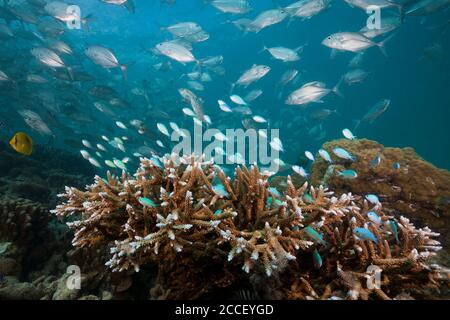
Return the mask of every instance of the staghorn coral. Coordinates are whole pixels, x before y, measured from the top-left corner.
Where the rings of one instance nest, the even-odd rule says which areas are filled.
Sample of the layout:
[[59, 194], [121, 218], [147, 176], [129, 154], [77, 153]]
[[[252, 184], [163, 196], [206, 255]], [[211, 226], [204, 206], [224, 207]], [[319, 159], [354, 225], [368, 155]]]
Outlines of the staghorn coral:
[[[181, 158], [165, 157], [161, 162], [143, 158], [140, 167], [134, 177], [123, 173], [120, 178], [109, 174], [105, 180], [97, 176], [94, 184], [87, 186], [85, 191], [67, 187], [65, 193], [59, 196], [66, 200], [52, 212], [61, 217], [75, 216], [77, 220], [67, 223], [74, 231], [73, 245], [77, 247], [110, 247], [111, 258], [105, 263], [115, 271], [138, 270], [154, 262], [159, 265], [159, 275], [151, 296], [162, 298], [191, 298], [200, 297], [216, 289], [229, 286], [249, 273], [263, 277], [281, 278], [283, 297], [290, 298], [368, 298], [372, 296], [385, 299], [394, 293], [412, 292], [420, 296], [424, 290], [438, 287], [437, 276], [439, 267], [428, 267], [424, 262], [442, 247], [433, 238], [438, 235], [427, 228], [417, 229], [405, 218], [398, 218], [385, 214], [380, 205], [370, 209], [368, 203], [349, 193], [337, 197], [325, 187], [309, 187], [306, 183], [297, 189], [288, 176], [285, 194], [280, 195], [269, 187], [269, 175], [255, 167], [237, 167], [234, 180], [225, 176], [221, 168], [194, 156]], [[372, 276], [366, 270], [369, 265], [378, 265], [383, 271], [382, 287], [370, 290], [360, 285], [361, 279]], [[358, 238], [353, 231], [356, 227], [367, 228], [377, 237], [377, 243]], [[383, 221], [379, 226], [373, 225], [367, 216], [369, 210], [377, 212]], [[317, 271], [310, 261], [316, 249], [324, 261]], [[398, 238], [392, 233], [390, 220], [400, 228]], [[212, 281], [205, 281], [205, 273]]]

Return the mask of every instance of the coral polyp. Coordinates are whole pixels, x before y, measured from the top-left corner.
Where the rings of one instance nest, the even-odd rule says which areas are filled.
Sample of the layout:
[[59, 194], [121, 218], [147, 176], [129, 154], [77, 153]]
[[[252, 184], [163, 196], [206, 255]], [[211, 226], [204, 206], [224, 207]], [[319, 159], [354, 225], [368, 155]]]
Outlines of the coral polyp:
[[[163, 292], [169, 287], [167, 283], [180, 283], [181, 272], [168, 274], [166, 270], [189, 267], [198, 270], [210, 270], [208, 265], [221, 265], [210, 278], [221, 279], [219, 287], [227, 287], [239, 279], [246, 278], [251, 282], [252, 276], [281, 279], [280, 289], [285, 298], [368, 298], [372, 296], [385, 299], [405, 292], [423, 295], [425, 291], [439, 286], [437, 280], [442, 271], [438, 266], [430, 266], [425, 263], [441, 249], [440, 243], [433, 238], [439, 235], [428, 228], [416, 229], [407, 218], [387, 215], [380, 204], [372, 205], [361, 197], [347, 193], [338, 196], [326, 188], [304, 185], [297, 189], [288, 176], [286, 191], [282, 194], [270, 186], [268, 173], [260, 171], [257, 166], [237, 167], [233, 178], [227, 177], [220, 167], [200, 157], [188, 156], [181, 158], [167, 156], [159, 160], [142, 158], [139, 169], [133, 176], [124, 172], [119, 178], [108, 173], [106, 180], [97, 176], [94, 183], [86, 187], [85, 191], [67, 187], [65, 193], [60, 195], [65, 201], [52, 212], [61, 217], [75, 216], [75, 220], [67, 223], [74, 231], [73, 246], [78, 247], [109, 247], [111, 257], [104, 263], [114, 271], [138, 270], [147, 265], [155, 263], [159, 266], [158, 285]], [[207, 293], [215, 289], [203, 281], [190, 280], [190, 287], [185, 289], [170, 285], [171, 292], [160, 293], [167, 298], [188, 298], [191, 291]], [[362, 279], [373, 277], [373, 269], [369, 266], [376, 266], [382, 270], [381, 284], [372, 288], [363, 288]], [[375, 214], [379, 218], [376, 223], [372, 222]], [[190, 272], [198, 277], [200, 273]]]

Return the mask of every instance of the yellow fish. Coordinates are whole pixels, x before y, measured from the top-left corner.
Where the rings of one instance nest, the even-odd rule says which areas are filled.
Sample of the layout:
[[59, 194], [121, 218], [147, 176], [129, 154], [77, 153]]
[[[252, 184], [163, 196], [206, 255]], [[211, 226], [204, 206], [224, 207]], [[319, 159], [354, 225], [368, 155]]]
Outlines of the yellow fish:
[[9, 142], [9, 143], [13, 149], [17, 152], [28, 156], [32, 154], [33, 144], [33, 142], [31, 138], [26, 134], [22, 132], [17, 132]]

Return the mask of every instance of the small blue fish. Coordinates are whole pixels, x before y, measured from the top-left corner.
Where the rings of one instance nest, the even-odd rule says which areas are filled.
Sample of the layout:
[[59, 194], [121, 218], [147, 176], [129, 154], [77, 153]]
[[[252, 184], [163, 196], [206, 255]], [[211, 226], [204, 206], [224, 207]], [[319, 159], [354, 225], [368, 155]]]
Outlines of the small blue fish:
[[354, 230], [353, 228], [353, 233], [359, 238], [364, 240], [368, 240], [378, 243], [378, 239], [376, 238], [372, 232], [367, 229], [363, 228], [355, 228]]
[[370, 203], [375, 204], [375, 205], [380, 203], [379, 199], [376, 195], [370, 194], [368, 195], [365, 196], [365, 197]]
[[214, 214], [215, 215], [219, 215], [223, 212], [221, 211], [223, 210], [219, 209], [215, 211]]
[[145, 207], [145, 206], [152, 207], [157, 207], [157, 206], [151, 199], [143, 197], [142, 197], [138, 199], [139, 203]]
[[393, 167], [394, 169], [399, 170], [401, 168], [401, 164], [399, 162], [395, 162], [393, 165]]
[[370, 167], [372, 167], [373, 168], [378, 166], [381, 162], [381, 155], [377, 155], [374, 159], [370, 161]]
[[395, 238], [398, 245], [400, 243], [398, 234], [398, 230], [397, 225], [394, 220], [390, 220], [390, 222], [389, 220], [390, 226], [395, 237]]
[[222, 184], [218, 184], [214, 186], [213, 185], [213, 189], [215, 193], [222, 197], [228, 197], [229, 195], [225, 188]]
[[333, 151], [334, 154], [338, 157], [342, 159], [353, 161], [357, 160], [356, 159], [353, 155], [346, 150], [342, 148], [334, 148]]
[[[273, 198], [270, 196], [269, 196], [266, 202], [266, 207], [270, 207], [273, 203]], [[277, 199], [275, 199], [275, 206], [278, 207], [282, 205], [284, 203], [281, 200]]]
[[322, 257], [321, 256], [317, 249], [315, 249], [313, 253], [313, 262], [314, 266], [316, 269], [320, 269], [323, 263]]
[[309, 227], [304, 228], [305, 232], [315, 241], [321, 244], [326, 244], [326, 242], [324, 240], [322, 235], [312, 228], [313, 227], [307, 226]]
[[279, 197], [281, 197], [281, 195], [279, 191], [275, 188], [273, 187], [269, 187], [268, 190], [270, 192], [276, 196]]
[[346, 170], [338, 173], [338, 177], [339, 176], [346, 179], [354, 179], [358, 177], [357, 172], [353, 170]]
[[367, 213], [367, 215], [370, 221], [371, 221], [377, 225], [381, 225], [382, 221], [380, 217], [373, 211], [371, 211]]
[[330, 163], [332, 163], [333, 162], [329, 154], [326, 150], [322, 149], [321, 148], [318, 152], [321, 157], [326, 161]]
[[308, 203], [313, 203], [315, 202], [313, 198], [309, 193], [305, 193], [303, 196], [303, 199]]
[[304, 153], [306, 157], [310, 160], [314, 162], [315, 160], [315, 158], [313, 154], [309, 151], [305, 151], [305, 153]]
[[159, 168], [163, 168], [164, 167], [160, 160], [154, 156], [153, 155], [150, 159], [150, 160], [153, 164]]

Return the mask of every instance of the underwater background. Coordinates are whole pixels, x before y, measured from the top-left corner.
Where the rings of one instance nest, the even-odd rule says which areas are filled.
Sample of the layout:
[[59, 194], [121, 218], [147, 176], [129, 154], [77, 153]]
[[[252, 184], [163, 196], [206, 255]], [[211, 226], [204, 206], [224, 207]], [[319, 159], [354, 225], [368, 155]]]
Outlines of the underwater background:
[[[0, 182], [3, 226], [0, 235], [0, 299], [148, 298], [152, 287], [152, 298], [187, 298], [184, 294], [170, 296], [154, 289], [156, 265], [143, 263], [144, 273], [123, 277], [103, 271], [105, 261], [96, 261], [86, 276], [90, 285], [75, 293], [65, 287], [66, 267], [72, 263], [82, 266], [96, 255], [85, 248], [74, 250], [73, 233], [63, 223], [75, 219], [52, 211], [59, 205], [66, 186], [82, 189], [93, 182], [96, 175], [107, 180], [107, 170], [120, 177], [122, 170], [132, 174], [141, 166], [140, 157], [158, 158], [170, 153], [174, 145], [169, 136], [180, 128], [192, 131], [194, 117], [206, 128], [229, 129], [280, 129], [279, 143], [269, 145], [279, 152], [280, 171], [271, 181], [278, 191], [286, 190], [286, 175], [292, 175], [297, 189], [307, 180], [313, 185], [327, 184], [338, 193], [350, 192], [363, 196], [358, 200], [364, 213], [372, 203], [378, 215], [387, 213], [364, 195], [375, 193], [396, 216], [403, 213], [420, 227], [430, 226], [440, 232], [439, 240], [445, 247], [438, 263], [448, 264], [448, 244], [450, 145], [448, 122], [450, 118], [449, 1], [438, 0], [440, 7], [428, 14], [414, 14], [415, 6], [433, 6], [431, 1], [372, 1], [387, 4], [380, 15], [395, 21], [393, 29], [372, 39], [369, 48], [355, 52], [346, 49], [335, 52], [322, 42], [330, 35], [341, 32], [357, 32], [366, 25], [368, 14], [350, 1], [308, 1], [324, 7], [316, 14], [302, 18], [285, 9], [296, 1], [256, 0], [243, 1], [173, 0], [73, 0], [65, 4], [79, 6], [82, 21], [80, 29], [70, 29], [64, 20], [64, 4], [53, 11], [46, 0], [3, 1], [0, 11]], [[219, 294], [205, 289], [206, 297], [297, 299], [293, 288], [287, 293], [268, 293], [254, 285], [237, 286], [234, 278], [234, 284]], [[305, 104], [289, 105], [285, 101], [296, 90], [315, 81], [322, 82], [327, 92]], [[207, 34], [191, 41], [176, 36], [170, 26], [193, 21]], [[279, 10], [284, 17], [255, 31], [251, 21], [269, 10]], [[292, 62], [273, 57], [267, 47], [298, 48], [299, 60]], [[270, 71], [251, 80], [248, 86], [236, 84], [243, 73], [256, 65], [269, 66]], [[336, 160], [332, 152], [337, 146], [357, 157], [353, 164]], [[331, 163], [344, 166], [345, 181], [327, 177]], [[221, 2], [237, 6], [248, 4], [243, 13], [228, 13], [219, 6]], [[373, 159], [382, 151], [389, 162], [372, 170]], [[182, 52], [163, 52], [159, 44], [173, 41]], [[354, 69], [364, 72], [364, 77], [352, 83], [344, 77]], [[284, 85], [279, 83], [284, 73], [293, 68], [299, 73]], [[372, 108], [385, 99], [390, 101], [386, 109], [374, 114]], [[239, 104], [233, 96], [246, 100], [251, 90], [260, 90], [255, 98]], [[150, 199], [143, 197], [138, 202], [144, 207], [159, 207]], [[318, 149], [327, 149], [335, 161], [328, 162]], [[229, 194], [221, 183], [214, 190], [226, 198]], [[233, 179], [235, 166], [224, 167], [225, 173]], [[418, 298], [440, 298], [439, 294], [426, 292]], [[95, 46], [110, 49], [108, 53], [95, 51], [87, 52]], [[402, 188], [402, 195], [394, 198], [388, 193]], [[267, 206], [279, 206], [273, 193]], [[361, 58], [358, 64], [348, 65], [358, 54]], [[191, 52], [193, 60], [179, 62]], [[345, 128], [355, 137], [342, 136]], [[28, 213], [16, 219], [14, 212]], [[225, 112], [219, 101], [231, 110]], [[311, 151], [313, 160], [304, 152]], [[377, 48], [385, 40], [384, 49]], [[44, 47], [51, 51], [35, 51]], [[179, 91], [188, 87], [188, 93]]]

